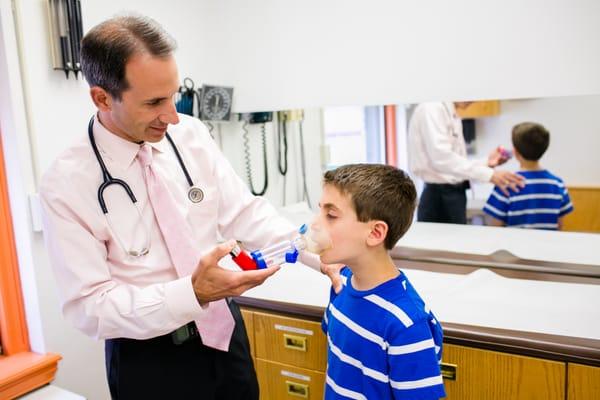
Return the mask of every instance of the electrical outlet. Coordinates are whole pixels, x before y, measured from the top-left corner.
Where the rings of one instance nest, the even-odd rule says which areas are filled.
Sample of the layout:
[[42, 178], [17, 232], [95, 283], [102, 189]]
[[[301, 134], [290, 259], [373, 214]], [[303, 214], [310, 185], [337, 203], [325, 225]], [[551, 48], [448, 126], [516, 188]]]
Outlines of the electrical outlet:
[[292, 109], [294, 110], [289, 110], [279, 111], [278, 114], [278, 119], [285, 122], [290, 121], [302, 121], [304, 118], [304, 110], [302, 109]]
[[257, 124], [269, 122], [273, 121], [273, 112], [255, 112], [251, 113], [239, 113], [239, 121], [245, 121], [250, 124]]

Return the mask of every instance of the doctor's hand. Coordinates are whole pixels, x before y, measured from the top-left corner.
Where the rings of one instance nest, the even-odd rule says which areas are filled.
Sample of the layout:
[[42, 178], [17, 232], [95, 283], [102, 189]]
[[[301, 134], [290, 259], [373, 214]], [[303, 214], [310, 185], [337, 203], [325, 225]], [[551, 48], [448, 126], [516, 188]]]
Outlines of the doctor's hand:
[[342, 282], [340, 274], [340, 270], [344, 267], [344, 264], [326, 264], [320, 263], [320, 269], [322, 273], [328, 276], [332, 283], [332, 286], [335, 292], [335, 293], [339, 293], [342, 288]]
[[519, 192], [520, 188], [524, 187], [525, 185], [523, 176], [507, 171], [501, 171], [495, 170], [490, 180], [493, 184], [497, 186], [505, 195], [509, 195], [507, 188], [511, 188], [514, 192]]
[[503, 146], [499, 146], [491, 152], [488, 157], [488, 166], [492, 168], [503, 164], [509, 160], [511, 156], [510, 152], [502, 147]]
[[279, 266], [250, 271], [233, 271], [222, 268], [218, 265], [218, 261], [229, 253], [233, 248], [236, 242], [232, 240], [219, 245], [201, 258], [196, 269], [192, 275], [192, 283], [196, 297], [201, 305], [205, 305], [209, 302], [229, 297], [239, 296], [250, 288], [260, 285], [269, 277], [279, 270]]

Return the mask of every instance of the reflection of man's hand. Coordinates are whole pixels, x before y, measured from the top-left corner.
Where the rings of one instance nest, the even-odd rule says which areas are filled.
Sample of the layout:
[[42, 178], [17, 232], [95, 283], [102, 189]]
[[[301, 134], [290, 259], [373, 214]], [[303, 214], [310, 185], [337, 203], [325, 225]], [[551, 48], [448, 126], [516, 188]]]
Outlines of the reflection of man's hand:
[[279, 270], [279, 266], [271, 267], [263, 269], [251, 271], [233, 271], [221, 268], [217, 263], [233, 249], [236, 242], [232, 240], [216, 247], [201, 258], [196, 269], [192, 275], [192, 283], [198, 301], [203, 304], [225, 298], [238, 296], [253, 287], [260, 285], [270, 276]]
[[342, 288], [342, 282], [340, 274], [340, 270], [344, 267], [344, 264], [325, 264], [321, 263], [320, 268], [322, 273], [328, 276], [332, 283], [332, 286], [335, 292], [335, 293], [339, 293]]
[[509, 153], [500, 146], [499, 146], [491, 152], [488, 157], [488, 166], [492, 168], [504, 164], [510, 158]]
[[515, 192], [519, 192], [521, 187], [522, 188], [525, 186], [524, 177], [520, 175], [507, 171], [503, 171], [495, 170], [491, 178], [490, 182], [497, 186], [507, 197], [509, 195], [508, 188], [512, 189]]

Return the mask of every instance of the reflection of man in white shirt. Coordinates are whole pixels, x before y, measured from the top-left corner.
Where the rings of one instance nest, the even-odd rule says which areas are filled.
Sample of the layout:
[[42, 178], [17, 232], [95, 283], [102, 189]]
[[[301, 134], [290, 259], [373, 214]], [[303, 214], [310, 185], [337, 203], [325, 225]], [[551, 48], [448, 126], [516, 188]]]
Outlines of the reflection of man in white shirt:
[[469, 160], [466, 155], [466, 148], [463, 136], [461, 119], [456, 115], [456, 108], [468, 107], [469, 102], [461, 102], [449, 103], [434, 102], [419, 104], [415, 109], [409, 125], [408, 141], [409, 169], [426, 183], [420, 198], [418, 209], [418, 221], [430, 222], [466, 223], [466, 196], [465, 191], [469, 186], [469, 179], [493, 183], [504, 190], [508, 187], [515, 189], [521, 184], [521, 177], [508, 171], [497, 171], [492, 168], [507, 161], [498, 147], [489, 155], [487, 163], [477, 160]]

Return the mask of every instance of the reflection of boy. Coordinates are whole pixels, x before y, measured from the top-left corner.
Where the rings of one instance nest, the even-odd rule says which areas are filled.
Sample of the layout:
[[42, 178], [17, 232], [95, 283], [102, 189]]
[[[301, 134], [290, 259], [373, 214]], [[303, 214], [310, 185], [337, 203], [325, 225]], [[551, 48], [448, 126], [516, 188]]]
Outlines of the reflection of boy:
[[437, 399], [445, 395], [439, 364], [441, 359], [442, 329], [439, 323], [403, 273], [394, 264], [388, 252], [411, 226], [416, 200], [416, 191], [412, 181], [403, 171], [389, 166], [357, 164], [340, 167], [325, 174], [319, 216], [314, 223], [330, 235], [332, 247], [320, 254], [322, 263], [342, 263], [348, 266], [341, 270], [343, 285], [338, 294], [331, 290], [330, 300], [322, 325], [328, 339], [328, 362], [325, 393], [325, 399]]
[[519, 162], [521, 171], [516, 172], [525, 178], [525, 187], [517, 193], [509, 189], [509, 194], [505, 195], [496, 186], [490, 195], [484, 208], [485, 212], [494, 218], [493, 225], [556, 230], [561, 229], [563, 216], [574, 210], [569, 197], [568, 192], [561, 179], [540, 166], [539, 160], [549, 146], [550, 134], [541, 124], [525, 122], [514, 126], [512, 132], [512, 139], [515, 156]]

